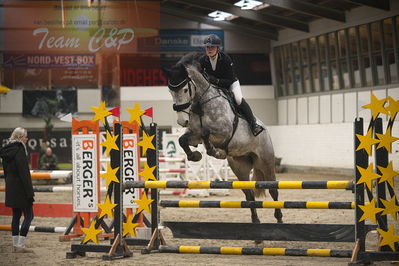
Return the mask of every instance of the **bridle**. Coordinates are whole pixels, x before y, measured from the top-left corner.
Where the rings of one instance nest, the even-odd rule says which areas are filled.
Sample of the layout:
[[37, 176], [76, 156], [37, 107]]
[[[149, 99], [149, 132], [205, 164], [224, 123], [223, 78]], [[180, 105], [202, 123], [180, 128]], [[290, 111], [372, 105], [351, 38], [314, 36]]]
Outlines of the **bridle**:
[[169, 89], [173, 91], [177, 91], [183, 88], [188, 84], [188, 85], [190, 100], [189, 102], [182, 104], [173, 104], [173, 110], [177, 112], [183, 112], [189, 115], [189, 112], [184, 110], [188, 109], [191, 105], [192, 101], [192, 87], [196, 87], [194, 85], [192, 86], [192, 80], [188, 77], [184, 79], [184, 80], [177, 84], [171, 84], [169, 80], [168, 83], [168, 85]]
[[[177, 91], [183, 88], [188, 84], [188, 85], [190, 100], [189, 102], [177, 105], [178, 104], [173, 104], [173, 110], [177, 112], [183, 112], [190, 116], [190, 111], [185, 111], [192, 105], [193, 101], [193, 95], [195, 95], [196, 91], [196, 86], [194, 82], [193, 82], [191, 78], [188, 77], [184, 79], [184, 80], [177, 84], [171, 84], [168, 80], [168, 85], [169, 89], [173, 91]], [[211, 84], [207, 79], [208, 83], [208, 86], [199, 98], [198, 102], [195, 106], [200, 108], [205, 104], [212, 100], [221, 96], [220, 92], [215, 96], [203, 101], [202, 100], [209, 90], [211, 86]], [[193, 87], [194, 89], [194, 94], [193, 91]], [[201, 123], [202, 125], [202, 120]]]

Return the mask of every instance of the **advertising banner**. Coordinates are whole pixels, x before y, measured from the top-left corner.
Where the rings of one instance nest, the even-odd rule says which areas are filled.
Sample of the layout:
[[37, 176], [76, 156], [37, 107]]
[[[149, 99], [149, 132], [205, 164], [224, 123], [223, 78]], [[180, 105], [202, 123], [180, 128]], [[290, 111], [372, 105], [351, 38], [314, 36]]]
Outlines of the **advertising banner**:
[[[123, 134], [123, 140], [122, 144], [123, 146], [123, 152], [122, 156], [123, 172], [122, 174], [123, 178], [123, 182], [130, 181], [139, 181], [138, 172], [139, 165], [138, 164], [137, 141], [137, 134]], [[139, 188], [131, 188], [125, 190], [123, 194], [123, 208], [137, 208], [137, 204], [133, 200], [139, 200]]]
[[224, 30], [183, 30], [177, 29], [175, 30], [160, 30], [160, 51], [203, 51], [203, 41], [207, 35], [212, 34], [216, 34], [222, 41], [222, 47], [224, 43]]
[[98, 69], [52, 69], [52, 80], [58, 87], [71, 88], [96, 88], [98, 83]]
[[[52, 148], [53, 154], [57, 155], [58, 163], [71, 163], [71, 133], [70, 129], [66, 130], [61, 130], [57, 129], [57, 130], [52, 131], [50, 136], [48, 140], [48, 145]], [[26, 145], [28, 153], [29, 154], [35, 153], [39, 154], [45, 140], [43, 139], [44, 135], [43, 129], [37, 129], [33, 130], [28, 128], [28, 141]], [[13, 129], [8, 129], [10, 130], [0, 132], [0, 146], [6, 145]]]
[[52, 69], [56, 68], [69, 69], [87, 69], [96, 67], [95, 54], [32, 54], [4, 54], [4, 68], [39, 68]]
[[159, 35], [160, 13], [159, 1], [14, 1], [6, 0], [1, 2], [4, 16], [2, 24], [4, 38], [3, 43], [5, 51], [19, 51], [41, 53], [94, 53], [98, 52], [117, 53], [135, 53], [137, 49], [137, 43], [139, 38], [152, 38]]
[[120, 64], [120, 82], [121, 86], [162, 86], [167, 84], [167, 81], [160, 66], [160, 59], [159, 55], [155, 56], [149, 55], [131, 54], [133, 55], [125, 55], [121, 57]]
[[97, 207], [98, 200], [97, 189], [98, 184], [97, 183], [98, 178], [97, 165], [98, 160], [97, 157], [97, 138], [95, 134], [84, 134], [80, 135], [73, 135], [72, 138], [73, 172], [73, 212], [97, 212], [98, 208]]
[[179, 144], [179, 138], [182, 134], [162, 134], [162, 149], [165, 156], [166, 157], [181, 157], [185, 154], [183, 150]]

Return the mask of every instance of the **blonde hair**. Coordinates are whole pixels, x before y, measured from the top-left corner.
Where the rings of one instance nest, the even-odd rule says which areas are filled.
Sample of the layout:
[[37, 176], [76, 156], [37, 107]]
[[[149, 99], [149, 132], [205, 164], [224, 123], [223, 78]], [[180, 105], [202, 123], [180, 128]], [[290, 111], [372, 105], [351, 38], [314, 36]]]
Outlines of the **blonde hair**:
[[27, 135], [27, 130], [21, 127], [18, 127], [14, 129], [9, 139], [9, 141], [21, 141], [22, 138]]

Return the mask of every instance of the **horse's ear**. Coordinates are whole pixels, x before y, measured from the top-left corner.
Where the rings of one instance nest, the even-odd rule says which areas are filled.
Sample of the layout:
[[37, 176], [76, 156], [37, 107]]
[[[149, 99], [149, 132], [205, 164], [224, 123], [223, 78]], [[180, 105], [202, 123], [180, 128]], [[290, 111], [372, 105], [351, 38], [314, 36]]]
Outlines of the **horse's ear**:
[[171, 69], [164, 67], [162, 67], [161, 70], [162, 70], [165, 77], [169, 79], [170, 78], [172, 73]]

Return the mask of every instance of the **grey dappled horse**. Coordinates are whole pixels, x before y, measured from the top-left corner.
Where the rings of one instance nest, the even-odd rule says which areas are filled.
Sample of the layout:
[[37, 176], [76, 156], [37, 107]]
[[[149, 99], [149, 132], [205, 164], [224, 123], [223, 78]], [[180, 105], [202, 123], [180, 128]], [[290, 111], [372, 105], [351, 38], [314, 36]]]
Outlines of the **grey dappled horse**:
[[[197, 147], [197, 145], [203, 143], [208, 155], [221, 159], [227, 158], [230, 167], [240, 181], [249, 181], [251, 169], [253, 172], [253, 181], [275, 181], [275, 160], [272, 142], [267, 130], [262, 131], [257, 137], [253, 135], [246, 120], [235, 115], [228, 101], [222, 91], [209, 83], [199, 71], [200, 67], [197, 61], [199, 54], [188, 54], [169, 70], [164, 70], [168, 80], [168, 86], [174, 102], [173, 109], [177, 112], [179, 125], [187, 128], [185, 132], [179, 139], [179, 143], [187, 155], [188, 160], [195, 161], [201, 160], [202, 156], [200, 152], [191, 150], [189, 146]], [[243, 189], [247, 201], [254, 201], [256, 196], [265, 196], [265, 191], [260, 189], [253, 190]], [[260, 223], [256, 209], [251, 208], [252, 223]], [[275, 209], [274, 215], [278, 222], [282, 223], [282, 214], [280, 209]], [[268, 189], [274, 201], [278, 200], [278, 189]]]

